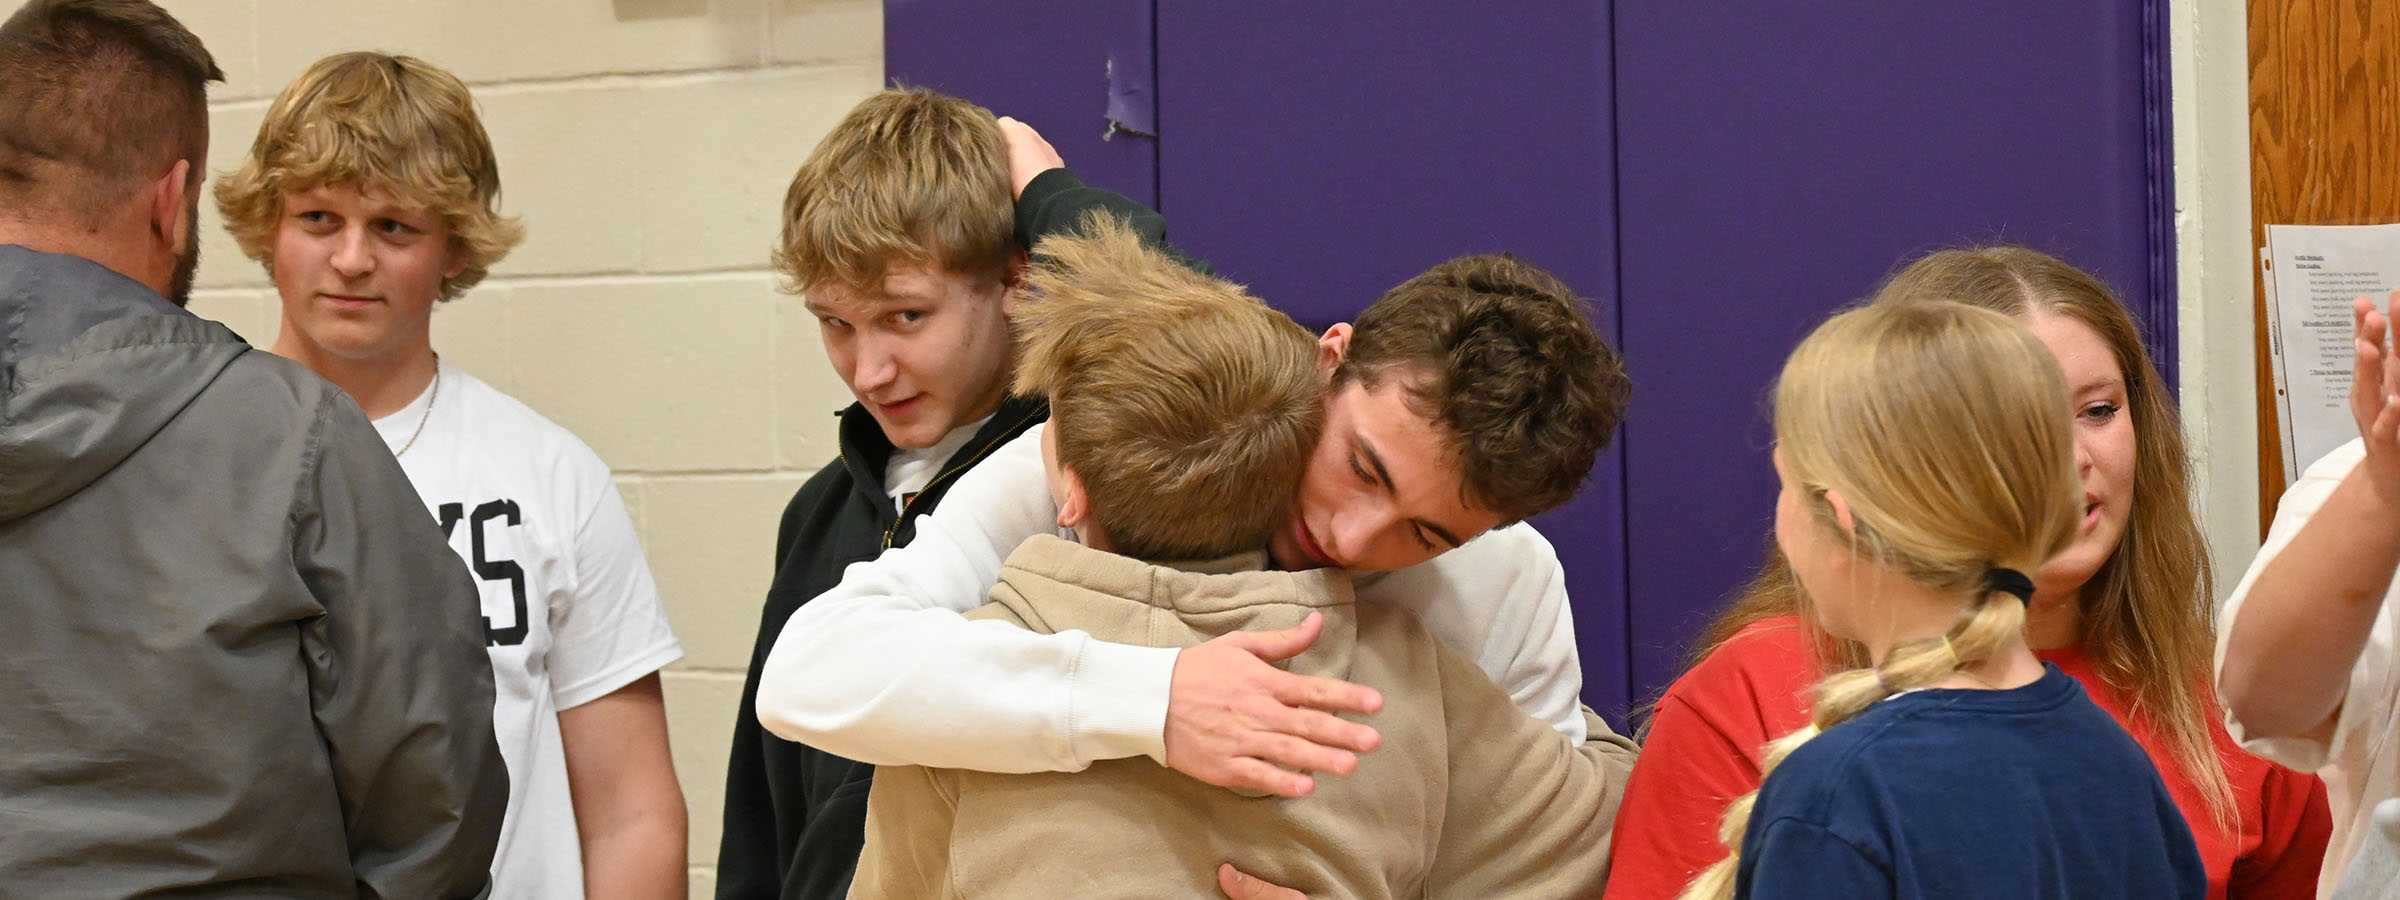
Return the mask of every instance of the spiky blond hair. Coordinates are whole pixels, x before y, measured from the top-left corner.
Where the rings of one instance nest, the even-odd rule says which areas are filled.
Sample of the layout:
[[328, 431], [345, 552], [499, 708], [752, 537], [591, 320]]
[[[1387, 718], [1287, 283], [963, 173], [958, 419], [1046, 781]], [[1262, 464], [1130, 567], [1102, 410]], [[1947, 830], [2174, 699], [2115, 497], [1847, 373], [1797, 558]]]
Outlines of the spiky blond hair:
[[1287, 520], [1321, 422], [1324, 381], [1317, 370], [1313, 335], [1235, 285], [1194, 272], [1143, 246], [1133, 231], [1119, 220], [1096, 213], [1077, 234], [1050, 237], [1039, 244], [1015, 318], [1020, 344], [1015, 389], [1019, 394], [1049, 396], [1059, 462], [1083, 480], [1097, 524], [1125, 555], [1154, 560], [1209, 559], [1263, 547]]

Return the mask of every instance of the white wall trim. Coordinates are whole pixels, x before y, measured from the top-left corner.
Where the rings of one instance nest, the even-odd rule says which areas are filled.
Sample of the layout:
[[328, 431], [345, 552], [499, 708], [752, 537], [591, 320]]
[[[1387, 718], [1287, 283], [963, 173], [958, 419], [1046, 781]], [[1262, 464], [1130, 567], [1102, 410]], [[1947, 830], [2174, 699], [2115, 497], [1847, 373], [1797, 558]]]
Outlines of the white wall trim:
[[2246, 10], [2241, 0], [2169, 0], [2170, 50], [2176, 213], [2180, 395], [2187, 442], [2194, 461], [2193, 496], [2210, 549], [2220, 602], [2238, 581], [2259, 546], [2257, 421], [2254, 364], [2253, 285], [2258, 264], [2251, 243], [2248, 53]]

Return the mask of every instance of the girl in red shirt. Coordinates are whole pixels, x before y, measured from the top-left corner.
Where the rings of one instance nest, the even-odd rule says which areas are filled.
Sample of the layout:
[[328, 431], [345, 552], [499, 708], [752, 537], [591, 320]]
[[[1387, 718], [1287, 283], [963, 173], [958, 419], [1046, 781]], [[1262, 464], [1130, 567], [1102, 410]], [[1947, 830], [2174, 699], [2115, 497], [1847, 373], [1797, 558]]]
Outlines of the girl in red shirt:
[[[2046, 255], [2018, 247], [1935, 252], [1892, 277], [1878, 296], [1951, 299], [2017, 316], [2059, 359], [2072, 400], [2078, 463], [2086, 507], [2073, 544], [2035, 574], [2036, 593], [2028, 605], [2026, 638], [2039, 657], [2080, 681], [2091, 699], [2118, 719], [2151, 757], [2197, 839], [2210, 879], [2211, 899], [2311, 897], [2331, 824], [2319, 780], [2241, 753], [2225, 732], [2207, 680], [2213, 647], [2213, 603], [2203, 542], [2189, 505], [2187, 464], [2175, 410], [2127, 312], [2095, 278]], [[1800, 614], [1803, 595], [1778, 556], [1703, 636], [1699, 660], [1659, 700], [1616, 824], [1607, 899], [1672, 899], [1703, 869], [1727, 854], [1717, 832], [1726, 804], [1758, 788], [1766, 744], [1809, 723], [1808, 692], [1824, 674], [1865, 664], [1862, 651], [1822, 636]]]

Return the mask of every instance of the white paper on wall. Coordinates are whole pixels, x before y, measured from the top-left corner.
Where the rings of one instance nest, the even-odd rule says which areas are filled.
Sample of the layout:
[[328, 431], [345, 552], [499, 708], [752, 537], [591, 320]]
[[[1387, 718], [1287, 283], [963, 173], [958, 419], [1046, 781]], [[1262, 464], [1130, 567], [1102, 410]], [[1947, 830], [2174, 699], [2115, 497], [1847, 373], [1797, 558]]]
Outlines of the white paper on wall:
[[2268, 225], [2262, 260], [2266, 270], [2263, 281], [2271, 361], [2282, 436], [2285, 484], [2290, 484], [2306, 466], [2358, 434], [2347, 404], [2354, 369], [2352, 307], [2355, 297], [2370, 296], [2381, 310], [2390, 291], [2400, 287], [2400, 224], [2352, 226]]

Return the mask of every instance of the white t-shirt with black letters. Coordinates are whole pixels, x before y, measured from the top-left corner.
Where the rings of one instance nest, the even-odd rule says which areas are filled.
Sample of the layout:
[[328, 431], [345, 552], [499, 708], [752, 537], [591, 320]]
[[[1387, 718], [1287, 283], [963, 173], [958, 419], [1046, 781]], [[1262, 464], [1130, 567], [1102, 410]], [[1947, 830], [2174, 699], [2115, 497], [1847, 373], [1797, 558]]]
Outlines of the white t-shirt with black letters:
[[494, 726], [510, 776], [510, 794], [494, 867], [493, 898], [583, 897], [582, 864], [557, 713], [605, 696], [683, 656], [610, 469], [574, 435], [463, 370], [442, 364], [432, 385], [407, 406], [373, 422], [399, 461], [452, 546], [478, 580], [495, 687]]

